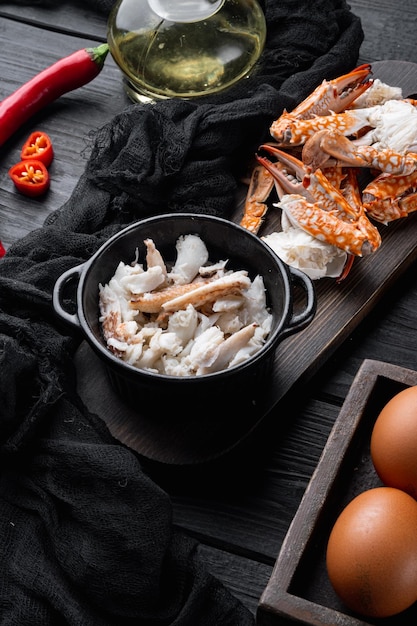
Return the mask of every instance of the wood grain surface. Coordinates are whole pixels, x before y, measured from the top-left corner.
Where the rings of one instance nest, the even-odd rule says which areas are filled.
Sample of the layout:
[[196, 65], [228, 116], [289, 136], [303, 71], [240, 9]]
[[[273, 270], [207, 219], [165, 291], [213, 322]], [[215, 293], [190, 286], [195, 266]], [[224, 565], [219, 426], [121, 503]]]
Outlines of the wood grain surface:
[[[255, 615], [260, 597], [268, 582], [275, 560], [351, 384], [364, 359], [376, 359], [412, 369], [417, 369], [417, 287], [414, 245], [416, 220], [412, 218], [397, 226], [384, 239], [383, 254], [390, 256], [389, 283], [381, 290], [381, 257], [375, 256], [376, 267], [371, 272], [366, 259], [358, 262], [350, 279], [340, 289], [346, 308], [340, 311], [343, 334], [338, 343], [334, 342], [332, 309], [323, 305], [334, 285], [323, 283], [318, 289], [321, 300], [316, 325], [309, 328], [312, 342], [319, 342], [321, 355], [308, 372], [308, 381], [301, 378], [306, 365], [296, 366], [292, 375], [297, 383], [271, 411], [251, 436], [243, 441], [241, 446], [211, 462], [187, 467], [156, 462], [143, 458], [144, 469], [172, 496], [174, 526], [199, 540], [201, 557], [207, 565]], [[123, 91], [119, 70], [109, 57], [101, 74], [90, 84], [61, 98], [27, 124], [0, 149], [0, 237], [6, 248], [35, 228], [41, 227], [46, 216], [66, 202], [83, 171], [89, 152], [89, 134], [104, 124], [129, 103]], [[36, 72], [74, 50], [106, 41], [106, 21], [82, 5], [64, 2], [48, 9], [24, 2], [2, 2], [0, 6], [1, 66], [0, 97], [5, 97]], [[391, 61], [386, 66], [400, 77], [392, 61], [417, 62], [415, 39], [417, 6], [414, 0], [395, 1], [355, 0], [349, 3], [353, 12], [361, 17], [365, 35], [359, 61]], [[40, 202], [17, 196], [7, 173], [8, 168], [17, 160], [22, 143], [29, 132], [39, 126], [50, 134], [56, 147], [56, 156], [51, 168], [52, 186], [49, 194]], [[390, 237], [396, 237], [397, 251], [390, 248]], [[402, 65], [401, 77], [413, 69]], [[290, 356], [276, 355], [285, 362]], [[290, 339], [281, 347], [288, 350]], [[233, 406], [233, 397], [226, 400]]]

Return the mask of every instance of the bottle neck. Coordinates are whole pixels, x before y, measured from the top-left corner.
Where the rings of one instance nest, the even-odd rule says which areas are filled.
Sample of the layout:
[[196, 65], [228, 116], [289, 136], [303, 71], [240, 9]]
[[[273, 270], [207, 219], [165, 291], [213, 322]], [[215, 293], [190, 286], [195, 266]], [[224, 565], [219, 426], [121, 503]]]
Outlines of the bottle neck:
[[209, 18], [221, 8], [226, 0], [147, 0], [150, 7], [153, 11], [163, 19], [175, 22], [189, 23], [203, 20]]

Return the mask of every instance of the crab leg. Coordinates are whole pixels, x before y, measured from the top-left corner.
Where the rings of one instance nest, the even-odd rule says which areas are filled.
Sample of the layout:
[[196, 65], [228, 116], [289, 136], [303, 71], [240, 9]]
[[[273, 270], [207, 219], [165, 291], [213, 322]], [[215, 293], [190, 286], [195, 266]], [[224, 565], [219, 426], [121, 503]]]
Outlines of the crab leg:
[[277, 142], [280, 147], [290, 147], [304, 145], [308, 139], [314, 136], [321, 131], [338, 132], [346, 136], [354, 135], [360, 131], [367, 123], [367, 117], [364, 112], [364, 109], [346, 111], [341, 113], [318, 116], [311, 119], [301, 120], [293, 120], [288, 124], [285, 135], [282, 137], [276, 135], [273, 128], [271, 128], [271, 135]]
[[190, 303], [194, 308], [201, 307], [208, 303], [212, 303], [217, 299], [224, 297], [235, 295], [239, 295], [245, 290], [249, 288], [251, 283], [246, 271], [242, 270], [226, 275], [204, 284], [192, 291], [171, 299], [163, 303], [161, 308], [165, 311], [172, 312], [186, 308]]
[[372, 219], [385, 224], [404, 217], [417, 210], [417, 172], [414, 172], [407, 176], [394, 176], [387, 174], [381, 174], [364, 188], [363, 192], [363, 201], [365, 209]]
[[146, 313], [172, 312], [186, 308], [190, 303], [195, 307], [202, 307], [205, 303], [210, 303], [219, 298], [239, 294], [250, 286], [250, 281], [246, 271], [240, 270], [213, 280], [197, 280], [191, 283], [171, 286], [158, 291], [142, 294], [131, 299], [129, 304], [130, 308]]
[[[378, 230], [370, 222], [367, 217], [360, 201], [352, 207], [345, 196], [329, 182], [320, 170], [307, 175], [302, 163], [293, 157], [271, 146], [261, 146], [268, 152], [280, 159], [280, 167], [263, 157], [258, 157], [259, 162], [271, 173], [285, 193], [280, 199], [279, 205], [286, 214], [291, 222], [318, 239], [326, 242], [356, 256], [362, 256], [375, 251], [381, 245], [381, 238]], [[283, 172], [282, 164], [287, 165], [296, 173], [297, 177], [289, 176]], [[349, 198], [360, 200], [359, 195], [350, 194]], [[300, 174], [304, 174], [300, 185]]]
[[203, 281], [199, 280], [191, 283], [183, 284], [175, 284], [167, 286], [162, 289], [156, 291], [152, 290], [148, 292], [142, 292], [137, 295], [133, 295], [129, 303], [130, 309], [138, 310], [144, 313], [157, 313], [161, 310], [164, 303], [184, 295], [199, 288], [204, 284], [207, 284], [208, 280]]
[[[302, 162], [295, 157], [266, 143], [260, 148], [279, 159], [277, 163], [272, 163], [263, 157], [257, 156], [257, 160], [270, 172], [284, 193], [303, 195], [310, 203], [319, 202], [321, 207], [325, 210], [333, 212], [339, 219], [356, 220], [358, 213], [356, 207], [350, 205], [340, 192], [328, 179], [321, 170], [309, 173]], [[282, 197], [282, 192], [277, 194]]]
[[254, 168], [251, 178], [248, 191], [245, 202], [244, 213], [240, 225], [253, 233], [257, 233], [262, 223], [268, 208], [265, 202], [270, 194], [274, 186], [274, 179], [270, 173], [263, 166], [259, 165]]
[[389, 148], [378, 149], [368, 145], [358, 145], [351, 141], [345, 136], [337, 132], [330, 132], [326, 130], [321, 130], [307, 140], [303, 148], [302, 157], [304, 165], [313, 171], [332, 163], [338, 166], [348, 166], [377, 169], [385, 173], [409, 175], [417, 169], [417, 154], [409, 152], [405, 154], [401, 154]]
[[316, 204], [309, 203], [302, 196], [290, 195], [285, 195], [279, 204], [282, 209], [289, 217], [291, 221], [317, 239], [335, 246], [345, 251], [349, 254], [360, 256], [366, 255], [374, 251], [374, 247], [360, 227], [359, 223], [353, 221], [349, 223], [339, 219], [333, 214], [323, 209]]
[[300, 139], [295, 140], [293, 125], [297, 125], [302, 120], [306, 120], [321, 116], [328, 116], [331, 112], [338, 113], [347, 108], [372, 85], [373, 80], [366, 80], [371, 72], [370, 64], [365, 64], [348, 73], [331, 81], [324, 81], [302, 102], [290, 112], [285, 111], [271, 126], [270, 131], [273, 138], [282, 145], [298, 145], [304, 142]]

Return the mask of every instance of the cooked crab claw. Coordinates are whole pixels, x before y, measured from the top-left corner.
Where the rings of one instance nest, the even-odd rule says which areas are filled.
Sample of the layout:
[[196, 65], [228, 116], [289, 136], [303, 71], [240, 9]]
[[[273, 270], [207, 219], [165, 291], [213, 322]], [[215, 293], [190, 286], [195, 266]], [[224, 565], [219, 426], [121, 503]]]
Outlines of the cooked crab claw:
[[259, 231], [261, 225], [264, 217], [268, 209], [266, 202], [274, 186], [274, 179], [267, 169], [258, 164], [253, 170], [245, 202], [244, 211], [240, 224], [242, 226], [255, 234]]
[[350, 72], [331, 81], [324, 80], [309, 96], [290, 112], [284, 111], [282, 115], [271, 125], [270, 130], [272, 137], [282, 146], [294, 143], [292, 124], [300, 120], [310, 119], [316, 116], [324, 116], [333, 113], [338, 113], [347, 108], [372, 85], [373, 81], [369, 78], [371, 73], [371, 65], [365, 63]]
[[331, 166], [346, 167], [374, 168], [386, 173], [409, 175], [417, 169], [417, 159], [416, 154], [410, 152], [403, 154], [388, 148], [377, 149], [371, 145], [358, 145], [339, 132], [322, 129], [309, 138], [305, 143], [302, 152], [302, 157], [304, 165], [313, 171], [319, 168]]
[[[265, 144], [259, 148], [270, 152], [276, 156], [282, 154], [282, 165], [279, 160], [273, 163], [258, 155], [254, 155], [259, 163], [253, 170], [249, 187], [245, 202], [243, 216], [239, 224], [254, 233], [258, 233], [268, 209], [266, 202], [273, 188], [275, 187], [279, 198], [288, 193], [303, 193], [304, 189], [300, 180], [305, 173], [302, 169], [302, 163], [295, 159], [293, 164], [288, 156], [287, 169], [285, 166], [285, 160], [287, 155], [269, 144]], [[289, 173], [294, 170], [294, 175]]]
[[376, 221], [386, 224], [393, 221], [407, 216], [411, 213], [417, 210], [417, 172], [414, 172], [407, 176], [395, 176], [388, 174], [381, 174], [366, 186], [363, 192], [363, 201], [366, 212]]
[[[270, 145], [260, 147], [279, 159], [278, 163], [273, 163], [266, 157], [258, 156], [258, 160], [271, 174], [277, 182], [277, 188], [280, 199], [279, 205], [291, 223], [317, 238], [356, 256], [363, 256], [371, 253], [378, 249], [381, 243], [381, 238], [378, 230], [370, 223], [361, 204], [352, 206], [340, 190], [333, 186], [320, 169], [310, 175], [298, 159]], [[355, 194], [351, 194], [349, 198], [354, 198]]]
[[261, 156], [257, 155], [258, 160], [272, 175], [276, 181], [278, 196], [282, 199], [283, 193], [301, 195], [311, 202], [319, 202], [321, 207], [327, 211], [331, 211], [340, 219], [357, 219], [358, 207], [350, 205], [341, 193], [320, 170], [310, 173], [303, 163], [291, 154], [284, 152], [273, 146], [267, 144], [260, 147], [278, 160], [274, 163]]
[[308, 195], [302, 183], [304, 177], [307, 173], [302, 162], [295, 157], [269, 144], [263, 144], [259, 149], [275, 157], [276, 161], [273, 162], [265, 157], [258, 154], [256, 156], [257, 161], [272, 175], [279, 198], [286, 194], [295, 194]]
[[322, 129], [307, 139], [303, 147], [302, 154], [303, 163], [312, 171], [325, 167], [335, 166], [369, 167], [367, 160], [347, 137], [334, 131], [330, 132], [326, 129]]

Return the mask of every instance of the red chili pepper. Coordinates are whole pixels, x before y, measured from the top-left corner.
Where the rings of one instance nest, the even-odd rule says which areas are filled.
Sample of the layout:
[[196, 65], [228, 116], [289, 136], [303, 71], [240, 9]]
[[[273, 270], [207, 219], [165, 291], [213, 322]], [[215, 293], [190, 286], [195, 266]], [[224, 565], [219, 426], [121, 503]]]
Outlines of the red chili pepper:
[[23, 194], [32, 197], [40, 196], [46, 192], [50, 185], [50, 179], [48, 171], [45, 165], [40, 161], [27, 159], [16, 164], [9, 169], [9, 175], [15, 185], [17, 190]]
[[6, 251], [4, 247], [4, 246], [0, 240], [0, 258], [4, 257], [6, 253]]
[[85, 48], [77, 51], [55, 63], [39, 73], [13, 93], [0, 102], [0, 146], [4, 143], [16, 130], [32, 116], [46, 106], [64, 94], [88, 83], [100, 73], [109, 50], [108, 44], [103, 44], [93, 48]]
[[54, 153], [51, 139], [46, 133], [39, 131], [33, 131], [23, 146], [21, 152], [21, 160], [34, 159], [41, 161], [48, 168], [53, 159]]

